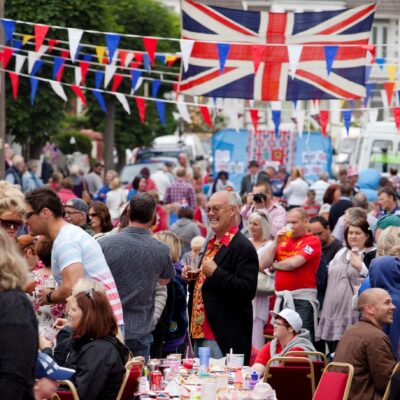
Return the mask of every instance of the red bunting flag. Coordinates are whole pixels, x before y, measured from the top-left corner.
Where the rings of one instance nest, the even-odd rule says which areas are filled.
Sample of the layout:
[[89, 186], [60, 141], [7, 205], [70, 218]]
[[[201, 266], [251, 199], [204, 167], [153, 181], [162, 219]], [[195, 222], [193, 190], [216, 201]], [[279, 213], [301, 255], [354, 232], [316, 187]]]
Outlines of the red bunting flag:
[[53, 49], [55, 45], [59, 44], [59, 40], [55, 39], [49, 39], [48, 42], [49, 47], [48, 50], [49, 54]]
[[18, 91], [19, 75], [13, 72], [9, 72], [9, 75], [11, 82], [13, 94], [14, 99], [17, 99], [18, 95]]
[[112, 91], [115, 92], [116, 92], [121, 83], [123, 79], [123, 75], [119, 74], [115, 73], [117, 74], [114, 74], [113, 82], [112, 87]]
[[374, 44], [365, 44], [367, 45], [362, 45], [361, 48], [366, 50], [369, 51], [372, 57], [371, 60], [371, 64], [375, 63], [376, 49]]
[[71, 85], [70, 87], [73, 92], [79, 97], [84, 105], [86, 105], [86, 99], [80, 87], [75, 85]]
[[394, 107], [393, 109], [393, 113], [396, 126], [399, 133], [400, 133], [400, 107]]
[[200, 111], [205, 122], [211, 129], [212, 127], [212, 122], [208, 106], [202, 105], [199, 106], [200, 110]]
[[145, 119], [145, 114], [146, 108], [145, 99], [143, 98], [137, 97], [135, 98], [139, 114], [141, 122], [144, 123]]
[[256, 109], [251, 109], [249, 110], [250, 114], [253, 124], [255, 132], [257, 133], [258, 125], [258, 110]]
[[144, 37], [142, 38], [143, 44], [148, 54], [152, 65], [154, 65], [155, 61], [155, 54], [157, 46], [158, 38]]
[[0, 50], [0, 63], [4, 62], [3, 61], [3, 55], [4, 55], [2, 50], [1, 52]]
[[81, 71], [81, 84], [84, 84], [88, 71], [90, 64], [88, 61], [80, 61], [79, 63]]
[[123, 67], [125, 67], [125, 65], [126, 59], [128, 55], [128, 51], [124, 50], [119, 50], [119, 53], [118, 53], [120, 61], [120, 65]]
[[38, 52], [43, 43], [49, 29], [49, 26], [45, 25], [37, 24], [36, 23], [34, 28], [35, 34], [35, 51]]
[[252, 51], [254, 67], [255, 72], [256, 74], [260, 63], [263, 59], [264, 54], [266, 50], [266, 47], [263, 45], [253, 45], [252, 47]]
[[133, 68], [137, 68], [142, 65], [143, 61], [143, 53], [139, 52], [134, 52], [134, 62], [131, 62], [130, 67]]
[[14, 51], [13, 48], [5, 47], [4, 46], [3, 55], [3, 69], [7, 69], [8, 64], [12, 56]]
[[70, 52], [68, 50], [64, 50], [60, 52], [60, 56], [64, 58], [70, 58]]
[[388, 105], [390, 106], [392, 102], [393, 92], [394, 90], [395, 82], [385, 82], [384, 85], [384, 89], [385, 89], [388, 101]]
[[321, 133], [324, 135], [326, 135], [327, 130], [327, 126], [329, 117], [329, 111], [327, 110], [320, 110], [320, 117]]
[[64, 69], [65, 64], [62, 64], [62, 65], [59, 70], [56, 76], [56, 79], [58, 82], [61, 81]]

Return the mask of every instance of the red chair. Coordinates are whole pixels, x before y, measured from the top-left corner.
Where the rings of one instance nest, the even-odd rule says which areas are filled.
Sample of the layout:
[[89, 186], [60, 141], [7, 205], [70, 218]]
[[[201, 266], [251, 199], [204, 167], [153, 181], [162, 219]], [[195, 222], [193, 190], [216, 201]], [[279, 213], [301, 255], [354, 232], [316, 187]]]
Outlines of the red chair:
[[291, 351], [284, 355], [288, 357], [291, 356], [301, 356], [305, 357], [310, 358], [314, 366], [315, 380], [317, 386], [321, 378], [325, 368], [328, 364], [328, 361], [326, 355], [320, 352], [300, 351]]
[[135, 391], [137, 393], [138, 380], [141, 375], [143, 366], [143, 360], [142, 356], [128, 361], [125, 367], [126, 368], [126, 372], [118, 394], [116, 400], [129, 400], [133, 399]]
[[280, 400], [291, 400], [296, 399], [307, 400], [311, 400], [315, 391], [315, 381], [314, 366], [311, 360], [305, 357], [276, 357], [269, 360], [266, 366], [264, 381], [270, 384], [276, 393], [276, 397]]
[[[325, 369], [321, 379], [313, 397], [313, 400], [347, 400], [349, 393], [354, 373], [354, 369], [351, 364], [345, 363], [331, 362], [333, 363], [328, 364]], [[339, 368], [339, 371], [330, 371], [334, 368]], [[343, 372], [343, 370], [347, 370], [347, 372]]]

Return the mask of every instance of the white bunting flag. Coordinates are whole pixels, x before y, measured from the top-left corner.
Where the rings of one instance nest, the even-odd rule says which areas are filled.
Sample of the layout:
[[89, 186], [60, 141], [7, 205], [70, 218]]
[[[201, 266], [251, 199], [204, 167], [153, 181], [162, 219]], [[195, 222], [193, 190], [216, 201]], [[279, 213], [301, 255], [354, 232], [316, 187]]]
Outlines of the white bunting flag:
[[136, 91], [140, 88], [143, 82], [143, 77], [139, 77], [139, 78], [136, 83], [135, 88], [131, 89], [131, 93], [129, 94], [134, 95]]
[[189, 60], [194, 44], [194, 40], [192, 40], [182, 39], [181, 41], [180, 39], [180, 44], [182, 56], [182, 60], [184, 67], [185, 73], [188, 69], [189, 64]]
[[50, 84], [55, 93], [60, 97], [66, 102], [68, 100], [62, 85], [60, 82], [52, 81], [50, 81]]
[[110, 82], [115, 73], [117, 69], [117, 66], [113, 65], [106, 65], [105, 68], [105, 73], [104, 88], [106, 88]]
[[39, 48], [39, 51], [37, 53], [39, 58], [43, 56], [46, 51], [48, 50], [49, 46], [43, 45]]
[[227, 107], [225, 111], [227, 112], [229, 118], [230, 124], [230, 126], [238, 132], [239, 132], [240, 127], [239, 122], [239, 118], [238, 113], [239, 115], [239, 108], [236, 99], [226, 99], [226, 103], [225, 101], [226, 107]]
[[116, 98], [117, 98], [123, 107], [126, 112], [130, 115], [131, 113], [130, 107], [126, 97], [124, 94], [120, 93], [115, 93]]
[[26, 59], [26, 58], [27, 57], [22, 55], [18, 54], [16, 55], [15, 68], [15, 73], [19, 74], [20, 73]]
[[387, 95], [386, 90], [382, 89], [381, 91], [381, 95], [383, 107], [385, 109], [389, 108], [388, 98]]
[[377, 121], [378, 115], [378, 109], [369, 109], [368, 112], [369, 122], [373, 124], [374, 123]]
[[305, 117], [305, 111], [303, 110], [296, 110], [295, 113], [297, 129], [297, 132], [300, 138], [302, 137], [304, 127]]
[[68, 28], [69, 47], [70, 51], [70, 55], [73, 62], [75, 62], [77, 50], [78, 50], [79, 44], [82, 37], [84, 31], [80, 29], [72, 28]]
[[40, 58], [39, 57], [36, 52], [32, 51], [28, 51], [28, 73], [30, 74], [36, 61]]
[[190, 123], [192, 122], [190, 117], [186, 103], [183, 102], [183, 96], [179, 96], [178, 100], [176, 104], [178, 110], [180, 115], [183, 119], [185, 121], [188, 123]]
[[126, 57], [124, 66], [127, 67], [129, 66], [134, 57], [134, 53], [132, 52], [128, 52], [128, 53]]
[[80, 66], [75, 66], [74, 69], [75, 80], [75, 84], [76, 86], [80, 86], [82, 79], [82, 74]]
[[287, 46], [288, 50], [288, 54], [290, 69], [290, 74], [292, 79], [294, 79], [296, 70], [297, 70], [297, 66], [299, 62], [301, 55], [303, 47], [304, 46], [298, 45], [289, 45]]

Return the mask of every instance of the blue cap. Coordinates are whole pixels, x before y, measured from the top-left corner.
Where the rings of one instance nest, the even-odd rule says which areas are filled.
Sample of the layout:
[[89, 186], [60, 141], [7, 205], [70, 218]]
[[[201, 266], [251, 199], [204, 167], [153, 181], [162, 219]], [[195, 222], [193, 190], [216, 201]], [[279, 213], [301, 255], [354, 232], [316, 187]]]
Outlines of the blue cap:
[[71, 378], [75, 374], [75, 370], [67, 368], [61, 367], [55, 362], [53, 358], [46, 354], [42, 352], [38, 352], [36, 363], [36, 372], [35, 377], [38, 379], [45, 377], [54, 380], [67, 380]]

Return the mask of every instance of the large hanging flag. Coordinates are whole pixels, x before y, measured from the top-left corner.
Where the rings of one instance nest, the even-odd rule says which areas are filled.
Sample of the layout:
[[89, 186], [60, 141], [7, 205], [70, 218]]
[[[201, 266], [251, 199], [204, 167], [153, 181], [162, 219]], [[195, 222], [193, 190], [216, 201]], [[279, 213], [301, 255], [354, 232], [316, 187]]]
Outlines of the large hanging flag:
[[[204, 5], [192, 0], [182, 0], [182, 38], [195, 41], [190, 57], [187, 72], [183, 68], [180, 90], [183, 94], [252, 99], [273, 101], [280, 100], [312, 99], [361, 98], [365, 97], [365, 67], [368, 42], [376, 4], [341, 10], [300, 13], [272, 13], [237, 10]], [[326, 68], [325, 46], [339, 46], [333, 67], [329, 74]], [[293, 45], [303, 46], [294, 75], [287, 47]], [[221, 73], [218, 47], [222, 43], [230, 43], [230, 50]], [[256, 73], [254, 66], [253, 46], [265, 44], [265, 48]], [[355, 47], [345, 47], [350, 44]]]

